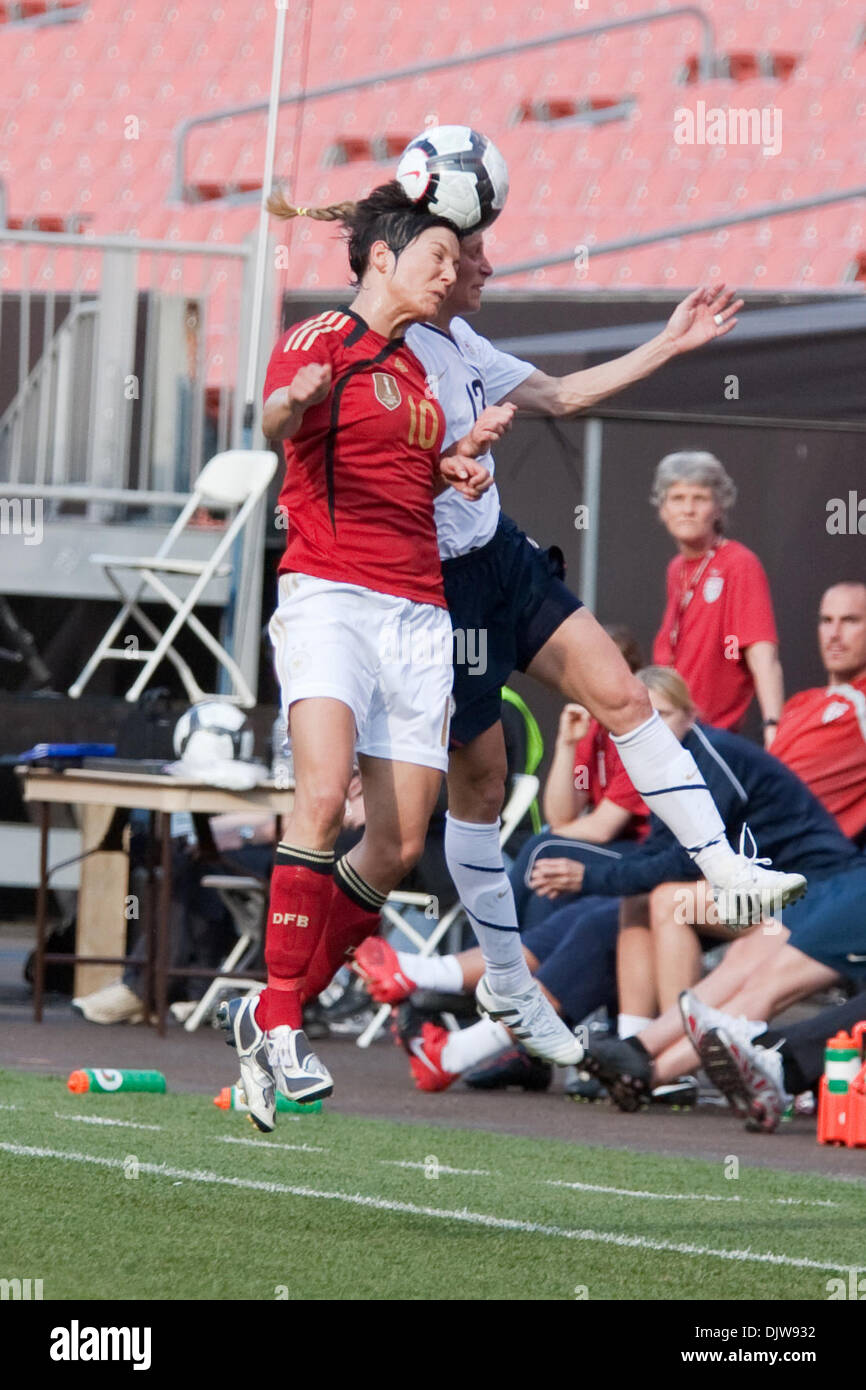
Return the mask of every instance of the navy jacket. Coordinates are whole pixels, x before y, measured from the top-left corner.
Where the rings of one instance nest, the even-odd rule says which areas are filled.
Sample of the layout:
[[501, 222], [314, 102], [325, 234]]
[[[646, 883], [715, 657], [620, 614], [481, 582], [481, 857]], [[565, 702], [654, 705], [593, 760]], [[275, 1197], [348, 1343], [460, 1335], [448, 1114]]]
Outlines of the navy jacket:
[[[742, 826], [747, 823], [756, 841], [758, 856], [772, 858], [773, 867], [783, 872], [799, 872], [812, 879], [824, 878], [864, 862], [859, 850], [843, 835], [835, 820], [805, 785], [783, 762], [739, 735], [696, 723], [682, 742], [692, 754], [723, 819], [729, 841], [738, 851]], [[652, 815], [648, 839], [628, 857], [587, 865], [581, 893], [622, 896], [647, 892], [664, 882], [698, 880], [702, 872], [659, 818]], [[745, 853], [753, 848], [747, 835]]]

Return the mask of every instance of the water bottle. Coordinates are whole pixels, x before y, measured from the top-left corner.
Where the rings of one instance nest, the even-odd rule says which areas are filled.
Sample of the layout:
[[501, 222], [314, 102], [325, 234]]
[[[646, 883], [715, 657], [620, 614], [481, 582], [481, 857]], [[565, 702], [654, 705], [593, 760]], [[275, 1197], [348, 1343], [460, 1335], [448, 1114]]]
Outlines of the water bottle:
[[281, 710], [272, 726], [271, 745], [271, 777], [277, 787], [284, 790], [294, 785], [293, 759], [291, 747], [288, 737], [288, 729], [286, 719]]
[[[237, 1084], [231, 1087], [223, 1087], [213, 1102], [216, 1107], [225, 1110], [231, 1109], [249, 1113], [249, 1109], [244, 1092], [241, 1085]], [[322, 1101], [318, 1100], [303, 1104], [277, 1093], [276, 1098], [276, 1112], [299, 1114], [321, 1113], [322, 1108]]]
[[109, 1069], [78, 1069], [70, 1074], [67, 1084], [68, 1089], [75, 1094], [90, 1092], [110, 1093], [119, 1091], [154, 1092], [164, 1093], [166, 1089], [166, 1080], [164, 1075], [156, 1071], [140, 1071]]

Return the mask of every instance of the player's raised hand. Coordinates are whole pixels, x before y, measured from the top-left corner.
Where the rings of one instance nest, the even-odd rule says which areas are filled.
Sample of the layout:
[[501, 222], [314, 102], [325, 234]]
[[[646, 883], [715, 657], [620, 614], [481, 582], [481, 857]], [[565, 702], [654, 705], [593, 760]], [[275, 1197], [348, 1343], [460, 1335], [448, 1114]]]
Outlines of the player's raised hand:
[[493, 477], [489, 470], [473, 457], [466, 457], [454, 453], [442, 456], [440, 462], [440, 474], [443, 481], [469, 500], [477, 500], [493, 483]]
[[484, 409], [469, 432], [458, 444], [458, 450], [467, 457], [476, 458], [490, 449], [504, 434], [511, 426], [517, 407], [509, 402], [501, 405], [489, 406]]
[[737, 314], [744, 304], [743, 299], [734, 299], [734, 291], [729, 291], [722, 282], [712, 286], [702, 286], [693, 291], [676, 307], [667, 325], [666, 333], [677, 352], [688, 352], [728, 333], [738, 324]]
[[324, 400], [330, 391], [332, 372], [330, 365], [323, 363], [309, 363], [298, 370], [289, 388], [289, 399], [293, 407], [304, 410]]

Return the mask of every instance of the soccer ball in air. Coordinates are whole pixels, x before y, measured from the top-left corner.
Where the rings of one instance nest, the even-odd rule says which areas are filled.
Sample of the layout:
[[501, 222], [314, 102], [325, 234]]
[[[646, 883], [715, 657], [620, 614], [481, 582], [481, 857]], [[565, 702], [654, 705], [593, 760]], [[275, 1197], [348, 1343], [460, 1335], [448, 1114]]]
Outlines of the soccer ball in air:
[[176, 756], [191, 766], [202, 766], [223, 760], [250, 761], [254, 747], [254, 732], [248, 725], [244, 711], [237, 706], [223, 701], [211, 700], [192, 705], [178, 720], [173, 733], [173, 743]]
[[480, 133], [466, 126], [439, 126], [427, 130], [411, 141], [400, 158], [396, 178], [412, 201], [424, 203], [430, 212], [448, 219], [462, 232], [481, 230], [492, 223], [504, 207], [509, 188], [508, 170], [504, 159], [493, 143]]

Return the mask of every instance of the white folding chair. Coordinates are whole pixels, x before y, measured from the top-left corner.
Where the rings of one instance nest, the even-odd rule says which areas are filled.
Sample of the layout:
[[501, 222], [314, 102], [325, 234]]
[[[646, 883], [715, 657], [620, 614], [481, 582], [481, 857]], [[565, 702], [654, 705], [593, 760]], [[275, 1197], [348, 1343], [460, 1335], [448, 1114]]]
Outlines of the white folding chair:
[[200, 886], [216, 890], [232, 916], [238, 935], [237, 941], [219, 968], [226, 973], [215, 978], [184, 1024], [185, 1031], [193, 1032], [214, 1011], [224, 991], [231, 989], [243, 994], [258, 992], [264, 987], [262, 983], [232, 976], [232, 970], [246, 968], [247, 960], [254, 956], [261, 941], [267, 904], [268, 890], [267, 884], [256, 878], [236, 875], [211, 874], [202, 878]]
[[[198, 685], [187, 662], [174, 650], [173, 642], [184, 625], [190, 628], [232, 678], [233, 693], [219, 698], [234, 700], [247, 708], [255, 705], [255, 697], [236, 662], [192, 611], [210, 582], [231, 572], [231, 563], [223, 563], [265, 492], [277, 466], [277, 456], [269, 451], [228, 450], [213, 457], [201, 471], [194, 490], [154, 556], [90, 555], [91, 562], [102, 566], [123, 605], [68, 694], [78, 699], [101, 662], [107, 660], [142, 661], [142, 670], [124, 697], [130, 702], [136, 702], [161, 661], [168, 658], [178, 672], [192, 704], [211, 697]], [[207, 559], [194, 561], [175, 554], [192, 517], [203, 506], [235, 512]], [[136, 651], [112, 645], [131, 615], [155, 645], [151, 649]], [[148, 587], [175, 612], [168, 626], [162, 632], [139, 606]], [[186, 595], [177, 594], [161, 576], [194, 581]], [[117, 575], [127, 570], [138, 578], [134, 588], [128, 592]]]
[[[427, 911], [436, 904], [436, 898], [429, 894], [394, 891], [388, 898], [382, 909], [382, 917], [390, 926], [399, 930], [410, 940], [420, 956], [431, 956], [464, 911], [459, 899], [439, 920], [427, 939], [397, 911], [395, 904], [420, 907]], [[540, 781], [535, 775], [522, 773], [512, 776], [510, 795], [501, 815], [500, 845], [503, 849], [511, 835], [527, 814], [538, 793]], [[357, 1041], [357, 1047], [368, 1048], [379, 1032], [390, 1014], [391, 1005], [383, 1004]]]

